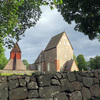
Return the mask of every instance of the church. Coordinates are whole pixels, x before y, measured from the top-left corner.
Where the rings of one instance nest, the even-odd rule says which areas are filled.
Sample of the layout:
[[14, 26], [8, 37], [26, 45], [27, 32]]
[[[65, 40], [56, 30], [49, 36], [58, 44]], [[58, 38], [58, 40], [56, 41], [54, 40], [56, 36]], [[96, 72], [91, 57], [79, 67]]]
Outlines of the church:
[[26, 67], [21, 60], [21, 51], [19, 46], [17, 42], [12, 49], [10, 53], [10, 60], [6, 66], [5, 66], [4, 70], [27, 70]]
[[73, 58], [73, 48], [65, 32], [63, 32], [59, 34], [51, 38], [51, 39], [46, 47], [44, 51], [41, 52], [34, 63], [33, 67], [34, 67], [34, 68], [30, 67], [32, 68], [29, 68], [30, 70], [35, 68], [36, 69], [36, 67], [38, 71], [46, 72], [61, 71], [79, 71], [79, 69], [74, 59]]

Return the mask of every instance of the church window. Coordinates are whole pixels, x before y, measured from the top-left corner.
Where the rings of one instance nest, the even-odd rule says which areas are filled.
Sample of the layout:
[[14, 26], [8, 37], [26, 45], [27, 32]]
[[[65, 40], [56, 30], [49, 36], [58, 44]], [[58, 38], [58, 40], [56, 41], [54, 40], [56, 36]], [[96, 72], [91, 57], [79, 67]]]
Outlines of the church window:
[[48, 63], [47, 67], [47, 71], [50, 71], [50, 63]]
[[68, 45], [69, 47], [69, 43], [68, 41]]
[[60, 43], [61, 44], [62, 44], [61, 40]]
[[66, 43], [67, 42], [64, 42], [64, 46]]

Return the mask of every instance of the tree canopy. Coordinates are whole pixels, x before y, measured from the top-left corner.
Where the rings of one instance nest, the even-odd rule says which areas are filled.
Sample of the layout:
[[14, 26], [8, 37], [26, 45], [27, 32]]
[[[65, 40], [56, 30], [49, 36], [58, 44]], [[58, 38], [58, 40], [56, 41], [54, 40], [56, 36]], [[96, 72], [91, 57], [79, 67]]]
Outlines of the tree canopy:
[[100, 36], [100, 0], [63, 0], [63, 3], [62, 4], [57, 6], [58, 10], [60, 11], [62, 16], [63, 16], [64, 20], [70, 24], [71, 24], [71, 22], [75, 21], [76, 25], [74, 29], [80, 32], [83, 32], [84, 34], [89, 36], [89, 40], [90, 38], [91, 40], [98, 36], [99, 34]]
[[22, 61], [24, 65], [26, 65], [27, 70], [29, 65], [29, 64], [27, 60], [25, 59], [22, 60]]
[[85, 59], [83, 55], [81, 54], [79, 55], [78, 55], [76, 59], [77, 59], [79, 70], [83, 70], [81, 69], [86, 70], [87, 70], [87, 67]]
[[51, 8], [52, 10], [53, 6], [52, 5], [61, 3], [63, 1], [61, 0], [49, 0], [49, 2], [46, 0], [0, 0], [0, 43], [3, 43], [8, 44], [7, 46], [12, 46], [10, 45], [8, 45], [14, 43], [13, 42], [13, 39], [16, 39], [17, 41], [21, 38], [19, 37], [25, 34], [24, 33], [26, 29], [31, 27], [34, 26], [39, 19], [41, 15], [42, 12], [41, 11], [40, 6], [43, 5], [49, 5]]
[[6, 65], [8, 62], [8, 61], [5, 56], [4, 51], [5, 51], [2, 44], [0, 44], [0, 69], [3, 69]]
[[78, 64], [75, 54], [73, 54], [73, 58], [75, 61], [77, 65], [78, 65]]
[[0, 42], [4, 42], [5, 44], [9, 44], [13, 42], [12, 38], [13, 40], [13, 38], [17, 40], [17, 41], [19, 40], [21, 35], [23, 35], [26, 29], [32, 27], [30, 26], [34, 26], [36, 24], [37, 20], [39, 20], [41, 13], [41, 12], [38, 1], [40, 0], [36, 0], [35, 4], [32, 3], [32, 0], [6, 0], [4, 3], [4, 0], [3, 0], [1, 1], [0, 2]]
[[90, 58], [88, 67], [90, 67], [92, 69], [100, 69], [100, 56], [97, 56], [93, 58]]

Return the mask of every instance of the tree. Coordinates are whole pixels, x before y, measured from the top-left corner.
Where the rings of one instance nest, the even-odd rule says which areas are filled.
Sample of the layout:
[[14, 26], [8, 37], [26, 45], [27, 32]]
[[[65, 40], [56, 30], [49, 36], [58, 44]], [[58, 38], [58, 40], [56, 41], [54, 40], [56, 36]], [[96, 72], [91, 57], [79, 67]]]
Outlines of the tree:
[[29, 64], [27, 60], [23, 59], [22, 61], [24, 65], [26, 65], [27, 70], [29, 65]]
[[8, 62], [8, 61], [5, 56], [4, 53], [5, 50], [4, 49], [2, 44], [0, 44], [0, 69], [3, 69], [6, 65]]
[[78, 65], [78, 64], [75, 54], [73, 54], [73, 58], [75, 61], [77, 65]]
[[80, 32], [83, 32], [84, 34], [89, 36], [89, 40], [90, 38], [91, 40], [95, 38], [96, 37], [98, 36], [96, 35], [100, 35], [100, 1], [98, 0], [94, 1], [96, 0], [63, 0], [63, 3], [61, 5], [57, 5], [58, 11], [62, 12], [61, 13], [61, 14], [66, 22], [68, 22], [68, 24], [71, 24], [71, 22], [75, 21], [76, 25], [74, 29]]
[[[14, 37], [17, 41], [19, 40], [21, 35], [24, 35], [25, 30], [28, 28], [30, 28], [30, 27], [35, 25], [37, 21], [38, 20], [39, 20], [41, 13], [41, 11], [39, 5], [38, 0], [37, 0], [34, 5], [32, 2], [32, 0], [19, 0], [21, 1], [17, 0], [19, 1], [15, 0], [7, 0], [7, 2], [4, 2], [4, 0], [2, 1], [0, 1], [0, 42], [4, 42], [4, 40], [6, 44], [14, 43], [13, 42], [12, 38], [13, 39]], [[8, 46], [10, 46], [9, 44]]]
[[81, 69], [86, 70], [87, 70], [87, 67], [85, 59], [83, 55], [81, 54], [79, 55], [78, 55], [76, 59], [77, 59], [79, 70], [83, 70]]
[[0, 43], [4, 43], [8, 46], [10, 47], [13, 42], [13, 39], [20, 40], [20, 36], [24, 35], [24, 33], [26, 29], [31, 27], [35, 25], [37, 21], [40, 18], [41, 14], [40, 6], [43, 5], [49, 5], [51, 8], [52, 10], [53, 6], [52, 5], [60, 3], [63, 0], [50, 0], [49, 2], [45, 0], [0, 0]]
[[89, 63], [89, 67], [91, 67], [91, 69], [100, 69], [100, 56], [96, 56], [95, 58], [90, 58]]

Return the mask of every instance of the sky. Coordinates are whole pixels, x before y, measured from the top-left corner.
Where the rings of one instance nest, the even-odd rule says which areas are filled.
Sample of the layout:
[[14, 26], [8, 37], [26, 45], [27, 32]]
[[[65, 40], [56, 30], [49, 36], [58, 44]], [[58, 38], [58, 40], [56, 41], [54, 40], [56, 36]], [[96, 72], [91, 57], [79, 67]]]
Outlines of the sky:
[[[74, 53], [77, 57], [79, 54], [83, 54], [87, 62], [90, 59], [88, 58], [94, 57], [98, 55], [100, 55], [100, 41], [99, 43], [97, 39], [90, 41], [92, 40], [89, 40], [88, 36], [87, 36], [82, 33], [78, 32], [74, 30], [75, 23], [73, 22], [71, 25], [67, 24], [68, 23], [64, 21], [62, 16], [61, 15], [57, 10], [56, 8], [53, 10], [52, 10], [47, 6], [41, 6], [42, 14], [39, 20], [36, 24], [35, 27], [31, 27], [31, 28], [26, 30], [25, 35], [25, 37], [21, 37], [21, 39], [18, 43], [20, 48], [22, 52], [22, 60], [25, 59], [27, 60], [29, 64], [35, 63], [34, 62], [42, 50], [44, 50], [46, 47], [51, 38], [52, 37], [60, 33], [65, 31], [74, 49]], [[11, 49], [4, 48], [6, 49], [5, 54], [6, 58], [9, 59], [10, 57], [10, 53]]]

